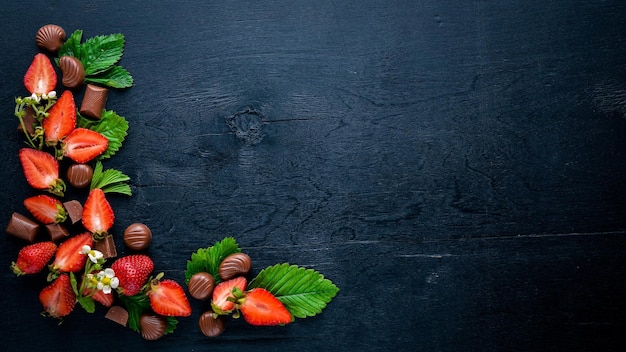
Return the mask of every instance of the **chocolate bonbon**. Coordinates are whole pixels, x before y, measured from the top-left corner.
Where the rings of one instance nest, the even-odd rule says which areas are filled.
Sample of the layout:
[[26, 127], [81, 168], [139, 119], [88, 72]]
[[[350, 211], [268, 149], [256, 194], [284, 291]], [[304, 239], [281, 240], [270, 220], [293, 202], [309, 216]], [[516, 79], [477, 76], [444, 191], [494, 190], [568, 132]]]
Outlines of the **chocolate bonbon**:
[[165, 332], [167, 325], [164, 317], [152, 314], [143, 314], [140, 318], [140, 324], [141, 334], [144, 339], [149, 340], [156, 340], [163, 336]]
[[118, 256], [113, 236], [112, 235], [108, 235], [103, 238], [95, 242], [95, 249], [103, 253], [103, 257], [106, 259]]
[[247, 254], [243, 253], [235, 253], [226, 257], [221, 263], [219, 267], [219, 275], [222, 280], [228, 280], [237, 276], [246, 274], [250, 271], [251, 267], [251, 259]]
[[188, 283], [188, 289], [191, 295], [196, 299], [203, 300], [211, 296], [213, 292], [215, 285], [215, 281], [212, 275], [208, 273], [204, 272], [193, 274]]
[[52, 24], [48, 24], [41, 27], [37, 32], [35, 38], [36, 45], [42, 49], [44, 49], [54, 53], [57, 52], [63, 43], [66, 37], [66, 34], [63, 28], [57, 25]]
[[152, 236], [151, 230], [144, 224], [140, 223], [135, 223], [128, 226], [125, 230], [123, 236], [125, 244], [131, 249], [136, 250], [141, 250], [145, 249], [149, 246], [151, 242]]
[[53, 223], [54, 224], [49, 224], [45, 225], [45, 227], [49, 235], [51, 240], [54, 242], [58, 242], [62, 241], [70, 236], [69, 232], [65, 226], [61, 224]]
[[200, 330], [205, 336], [210, 337], [215, 337], [220, 335], [224, 330], [224, 322], [221, 316], [215, 316], [212, 311], [205, 311], [199, 319], [199, 326]]
[[93, 174], [93, 169], [90, 165], [86, 164], [73, 164], [68, 167], [66, 177], [67, 175], [67, 181], [74, 187], [79, 188], [83, 188], [89, 185], [91, 181]]
[[103, 87], [96, 86], [91, 84], [87, 84], [81, 105], [80, 112], [83, 115], [95, 119], [100, 119], [105, 106], [108, 94], [108, 89]]
[[18, 213], [14, 212], [6, 229], [6, 233], [13, 236], [23, 239], [30, 242], [34, 242], [35, 239], [40, 227], [40, 225], [34, 221], [25, 216]]
[[85, 77], [85, 73], [83, 65], [81, 61], [75, 57], [71, 56], [62, 56], [59, 60], [59, 66], [61, 70], [63, 75], [62, 80], [62, 84], [66, 87], [71, 89], [80, 87], [83, 85]]

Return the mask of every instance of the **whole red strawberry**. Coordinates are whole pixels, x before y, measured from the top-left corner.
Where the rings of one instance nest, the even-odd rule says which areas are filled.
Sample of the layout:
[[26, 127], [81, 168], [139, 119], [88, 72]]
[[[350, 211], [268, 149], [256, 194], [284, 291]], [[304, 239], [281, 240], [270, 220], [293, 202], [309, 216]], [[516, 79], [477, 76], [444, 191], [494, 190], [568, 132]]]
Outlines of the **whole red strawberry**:
[[133, 296], [140, 292], [142, 288], [146, 283], [150, 275], [154, 268], [154, 265], [149, 256], [139, 254], [118, 258], [111, 266], [115, 273], [115, 276], [119, 279], [119, 284], [118, 288], [119, 292], [127, 296]]
[[55, 254], [57, 247], [55, 243], [51, 241], [46, 242], [41, 242], [26, 246], [19, 251], [17, 260], [11, 264], [11, 269], [16, 275], [33, 274], [40, 272], [42, 270]]
[[44, 308], [45, 312], [51, 317], [60, 318], [69, 315], [74, 308], [76, 301], [76, 296], [71, 286], [70, 279], [67, 274], [62, 274], [40, 292], [39, 299]]

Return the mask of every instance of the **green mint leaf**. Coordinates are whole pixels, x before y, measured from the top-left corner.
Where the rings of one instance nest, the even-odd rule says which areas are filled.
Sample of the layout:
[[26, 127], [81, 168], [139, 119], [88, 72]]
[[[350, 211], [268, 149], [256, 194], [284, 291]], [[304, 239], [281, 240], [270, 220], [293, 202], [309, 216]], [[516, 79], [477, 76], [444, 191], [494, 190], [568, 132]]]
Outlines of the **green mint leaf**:
[[100, 133], [106, 137], [109, 141], [107, 150], [97, 158], [100, 160], [111, 157], [119, 150], [127, 134], [128, 127], [128, 123], [125, 118], [110, 110], [103, 110], [100, 120], [90, 120], [77, 113], [77, 126], [90, 129]]
[[107, 70], [103, 72], [93, 76], [89, 76], [85, 77], [85, 82], [89, 83], [93, 83], [119, 89], [132, 87], [133, 83], [133, 79], [129, 72], [125, 69], [120, 66], [116, 65], [111, 67]]
[[86, 76], [94, 75], [105, 71], [118, 62], [123, 54], [125, 40], [124, 35], [119, 33], [117, 34], [113, 34], [93, 37], [85, 41], [81, 48], [81, 61], [83, 64]]
[[137, 332], [141, 332], [140, 322], [140, 318], [142, 314], [150, 309], [150, 304], [149, 299], [142, 293], [132, 296], [118, 295], [119, 298], [122, 304], [129, 313], [128, 323], [128, 327]]
[[201, 272], [207, 272], [213, 276], [216, 285], [221, 281], [219, 277], [219, 266], [223, 260], [227, 256], [241, 251], [236, 241], [233, 237], [227, 237], [211, 246], [211, 247], [198, 249], [197, 252], [192, 253], [191, 260], [187, 260], [187, 269], [185, 272], [185, 282], [188, 283], [190, 278], [195, 274]]
[[[65, 56], [71, 56], [81, 59], [81, 46], [82, 34], [83, 34], [82, 30], [77, 30], [72, 33], [58, 50], [58, 58]], [[58, 59], [56, 59], [57, 65], [58, 63]]]
[[321, 274], [314, 270], [283, 263], [268, 267], [262, 270], [248, 285], [248, 289], [259, 287], [264, 288], [273, 294], [281, 301], [294, 317], [299, 318], [303, 318], [313, 316], [320, 313], [335, 296], [338, 292], [339, 288]]
[[94, 170], [90, 186], [90, 191], [96, 188], [100, 188], [105, 193], [119, 193], [131, 196], [132, 192], [129, 185], [124, 182], [130, 181], [130, 177], [115, 169], [108, 169], [103, 171], [103, 166], [101, 162], [97, 160]]

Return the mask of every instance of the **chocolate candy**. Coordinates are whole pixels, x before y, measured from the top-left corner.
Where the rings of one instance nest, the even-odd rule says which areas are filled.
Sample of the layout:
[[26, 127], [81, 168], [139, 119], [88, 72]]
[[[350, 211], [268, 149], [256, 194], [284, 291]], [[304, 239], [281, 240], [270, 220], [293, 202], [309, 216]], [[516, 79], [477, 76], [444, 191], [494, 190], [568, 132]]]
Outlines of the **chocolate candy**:
[[60, 47], [63, 43], [66, 37], [66, 34], [62, 27], [53, 24], [49, 24], [40, 28], [37, 32], [35, 37], [35, 41], [38, 47], [47, 50], [51, 52], [57, 52]]
[[251, 259], [247, 254], [243, 253], [235, 253], [226, 257], [222, 262], [219, 267], [219, 275], [222, 280], [228, 280], [237, 276], [244, 275], [250, 271], [251, 267]]
[[90, 185], [93, 174], [93, 169], [90, 165], [86, 164], [73, 164], [68, 167], [67, 174], [67, 179], [70, 184], [74, 187], [79, 188], [83, 188]]
[[81, 204], [78, 200], [69, 200], [71, 201], [64, 202], [63, 205], [69, 217], [72, 224], [76, 224], [78, 222], [82, 219], [82, 214], [83, 208]]
[[100, 119], [105, 106], [108, 94], [108, 89], [103, 87], [87, 84], [81, 105], [80, 112], [83, 115], [95, 119]]
[[151, 314], [143, 314], [140, 318], [140, 328], [142, 337], [147, 340], [156, 340], [163, 336], [165, 332], [167, 325], [165, 318], [157, 315]]
[[72, 89], [80, 87], [83, 85], [85, 77], [85, 73], [83, 65], [81, 61], [75, 57], [71, 56], [62, 56], [59, 60], [59, 66], [63, 74], [62, 83], [65, 87]]
[[199, 319], [199, 327], [202, 333], [206, 336], [211, 337], [215, 337], [220, 335], [224, 330], [224, 324], [223, 319], [219, 316], [214, 316], [214, 313], [211, 311], [205, 311]]
[[50, 239], [54, 242], [58, 242], [63, 240], [69, 237], [71, 235], [70, 234], [66, 227], [61, 224], [53, 223], [54, 224], [49, 224], [45, 225], [47, 231], [50, 236]]
[[122, 307], [118, 306], [111, 306], [107, 312], [105, 316], [105, 318], [106, 318], [115, 322], [123, 326], [126, 326], [128, 321], [129, 315], [128, 311]]
[[94, 247], [97, 250], [103, 253], [103, 256], [105, 259], [115, 257], [117, 256], [117, 253], [115, 244], [114, 239], [112, 235], [108, 235], [103, 238], [95, 242]]
[[142, 250], [148, 247], [151, 242], [152, 236], [151, 230], [145, 225], [141, 223], [135, 223], [130, 225], [125, 229], [123, 237], [125, 243], [130, 249], [137, 250]]
[[23, 239], [30, 242], [34, 242], [36, 236], [40, 228], [39, 224], [32, 220], [18, 213], [14, 212], [8, 225], [7, 224], [6, 232], [10, 235]]
[[214, 277], [210, 274], [205, 272], [200, 272], [191, 276], [191, 277], [188, 283], [188, 289], [191, 295], [196, 299], [203, 300], [211, 296], [215, 285]]

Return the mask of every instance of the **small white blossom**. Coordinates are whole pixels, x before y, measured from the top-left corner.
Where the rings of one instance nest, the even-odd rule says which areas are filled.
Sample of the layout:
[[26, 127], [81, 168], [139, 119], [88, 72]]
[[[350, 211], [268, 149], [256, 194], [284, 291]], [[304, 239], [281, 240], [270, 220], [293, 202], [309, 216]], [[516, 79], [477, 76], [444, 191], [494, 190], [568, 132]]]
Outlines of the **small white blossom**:
[[54, 91], [47, 92], [49, 93], [47, 95], [48, 99], [52, 99], [56, 97], [56, 91], [52, 90]]
[[39, 102], [40, 100], [40, 96], [39, 96], [35, 93], [33, 93], [30, 98], [36, 102]]
[[97, 250], [93, 250], [90, 246], [86, 245], [82, 246], [81, 249], [80, 254], [87, 254], [91, 262], [96, 263], [98, 263], [98, 260], [104, 258], [103, 253]]
[[110, 294], [112, 289], [116, 289], [119, 284], [119, 279], [115, 276], [114, 269], [108, 268], [99, 272], [96, 276], [98, 281], [97, 288], [102, 291], [106, 294]]

